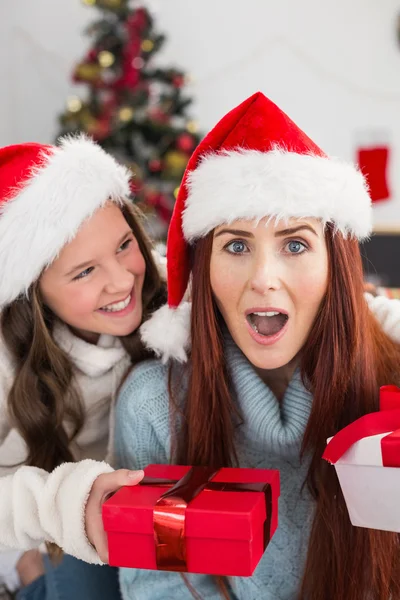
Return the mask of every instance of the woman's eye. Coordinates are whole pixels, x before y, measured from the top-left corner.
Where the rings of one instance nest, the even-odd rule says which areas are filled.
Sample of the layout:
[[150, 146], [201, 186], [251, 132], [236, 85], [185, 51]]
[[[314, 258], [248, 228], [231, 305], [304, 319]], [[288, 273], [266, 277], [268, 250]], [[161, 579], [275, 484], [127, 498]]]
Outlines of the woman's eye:
[[247, 248], [246, 244], [242, 241], [234, 241], [230, 243], [225, 247], [228, 251], [229, 252], [233, 254], [242, 254], [246, 252]]
[[120, 252], [126, 250], [130, 245], [132, 243], [133, 239], [130, 238], [124, 242], [123, 243], [120, 247], [118, 251]]
[[289, 253], [292, 254], [302, 254], [307, 248], [305, 244], [297, 240], [292, 240], [286, 244], [286, 248]]
[[90, 267], [86, 269], [73, 278], [73, 280], [75, 280], [82, 279], [86, 277], [93, 271], [94, 267]]

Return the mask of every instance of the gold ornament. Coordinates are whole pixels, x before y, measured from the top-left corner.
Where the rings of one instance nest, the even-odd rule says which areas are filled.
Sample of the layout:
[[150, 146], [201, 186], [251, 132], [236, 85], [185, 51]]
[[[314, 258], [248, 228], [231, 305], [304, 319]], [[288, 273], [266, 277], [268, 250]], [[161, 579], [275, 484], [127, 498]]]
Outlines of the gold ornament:
[[98, 61], [102, 68], [107, 68], [111, 66], [112, 66], [115, 61], [115, 57], [111, 52], [107, 51], [100, 51], [98, 55]]
[[173, 193], [176, 200], [177, 197], [180, 189], [180, 188], [181, 187], [177, 187], [177, 189], [176, 187]]
[[119, 120], [123, 122], [128, 122], [132, 120], [134, 115], [134, 110], [130, 107], [124, 107], [119, 110], [118, 115]]
[[174, 150], [168, 152], [165, 156], [165, 165], [164, 172], [167, 178], [179, 178], [183, 173], [185, 169], [188, 159], [187, 155], [185, 153], [178, 151], [172, 151]]
[[78, 113], [82, 108], [82, 101], [76, 96], [72, 96], [67, 99], [67, 108], [70, 113]]
[[93, 82], [98, 80], [100, 78], [101, 70], [102, 69], [99, 64], [95, 63], [80, 63], [76, 68], [75, 73], [77, 77], [84, 80]]
[[193, 120], [192, 120], [187, 123], [186, 128], [189, 133], [195, 134], [199, 131], [199, 127], [197, 122]]
[[84, 4], [88, 6], [92, 6], [96, 4], [96, 0], [82, 0], [83, 4]]
[[154, 47], [154, 43], [152, 40], [146, 39], [142, 41], [141, 48], [143, 52], [150, 52], [152, 51]]

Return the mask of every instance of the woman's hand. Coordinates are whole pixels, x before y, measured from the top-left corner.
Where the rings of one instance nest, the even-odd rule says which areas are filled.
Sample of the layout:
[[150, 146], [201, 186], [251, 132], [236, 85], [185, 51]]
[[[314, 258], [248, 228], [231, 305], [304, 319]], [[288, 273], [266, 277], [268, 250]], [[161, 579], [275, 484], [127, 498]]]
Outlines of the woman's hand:
[[108, 563], [108, 550], [107, 537], [103, 527], [102, 514], [102, 504], [114, 493], [122, 486], [132, 486], [138, 484], [144, 476], [144, 471], [131, 471], [126, 469], [122, 469], [109, 473], [104, 473], [97, 477], [91, 489], [86, 506], [85, 515], [85, 524], [87, 536], [90, 542], [95, 548], [100, 558], [103, 562]]
[[364, 285], [364, 291], [370, 294], [375, 297], [379, 295], [379, 293], [377, 287], [371, 283], [367, 282], [365, 282]]

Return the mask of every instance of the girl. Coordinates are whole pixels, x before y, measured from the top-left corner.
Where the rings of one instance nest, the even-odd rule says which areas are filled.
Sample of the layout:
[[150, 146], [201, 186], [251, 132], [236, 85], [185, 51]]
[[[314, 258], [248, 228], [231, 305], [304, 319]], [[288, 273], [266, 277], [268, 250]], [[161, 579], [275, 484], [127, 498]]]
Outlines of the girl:
[[[265, 600], [400, 599], [400, 560], [398, 535], [351, 527], [334, 469], [320, 459], [328, 437], [366, 412], [377, 410], [379, 385], [399, 382], [400, 348], [383, 333], [364, 300], [362, 268], [357, 240], [369, 235], [371, 221], [371, 203], [363, 176], [353, 167], [328, 157], [275, 105], [259, 92], [226, 115], [200, 144], [189, 163], [171, 222], [168, 245], [168, 304], [141, 327], [144, 341], [170, 362], [166, 365], [153, 359], [136, 366], [125, 383], [118, 402], [115, 439], [118, 465], [138, 469], [149, 463], [172, 461], [179, 464], [271, 468], [280, 470], [279, 526], [252, 578], [223, 579], [199, 575], [182, 578], [179, 574], [122, 569], [120, 577], [124, 599], [178, 600], [190, 597]], [[191, 275], [192, 310], [181, 301]], [[397, 305], [397, 330], [391, 331], [399, 342], [398, 309]], [[185, 360], [191, 338], [190, 361], [180, 366]], [[157, 333], [162, 329], [169, 333], [161, 338]]]
[[[140, 342], [137, 332], [139, 325], [164, 298], [164, 287], [136, 213], [128, 199], [130, 191], [128, 171], [89, 139], [79, 137], [62, 140], [60, 148], [27, 143], [0, 149], [0, 296], [1, 318], [0, 356], [0, 446], [13, 428], [17, 431], [23, 444], [25, 466], [0, 480], [0, 551], [9, 548], [25, 549], [38, 546], [43, 540], [51, 541], [69, 554], [92, 563], [100, 563], [107, 559], [100, 507], [104, 497], [122, 485], [132, 485], [140, 480], [142, 473], [124, 471], [114, 472], [104, 461], [107, 449], [110, 413], [116, 392], [129, 366], [149, 355]], [[80, 583], [82, 597], [118, 597], [119, 591], [112, 568], [94, 568], [67, 557], [71, 585], [71, 569], [75, 569], [82, 583], [84, 573], [93, 579], [86, 592]], [[20, 598], [44, 597], [46, 583], [42, 578], [21, 592]], [[20, 451], [13, 442], [1, 452], [8, 464], [20, 461]]]

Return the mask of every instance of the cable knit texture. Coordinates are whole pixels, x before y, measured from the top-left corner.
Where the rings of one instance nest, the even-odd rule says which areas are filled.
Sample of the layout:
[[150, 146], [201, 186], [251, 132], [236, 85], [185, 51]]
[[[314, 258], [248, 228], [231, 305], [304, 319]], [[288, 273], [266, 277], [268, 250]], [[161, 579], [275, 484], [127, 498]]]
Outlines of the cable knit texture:
[[[241, 600], [290, 600], [296, 597], [303, 571], [313, 511], [313, 505], [307, 490], [301, 488], [306, 477], [308, 462], [300, 463], [299, 455], [301, 443], [310, 412], [312, 397], [303, 385], [298, 371], [294, 374], [282, 402], [278, 402], [271, 390], [259, 378], [250, 364], [230, 338], [226, 339], [226, 356], [244, 423], [237, 429], [236, 446], [241, 467], [280, 469], [281, 495], [279, 503], [279, 526], [252, 578], [231, 578], [232, 597]], [[148, 361], [135, 368], [123, 387], [116, 410], [116, 459], [118, 467], [141, 468], [150, 463], [165, 463], [170, 461], [169, 406], [167, 386], [168, 367], [157, 361]], [[124, 600], [176, 600], [193, 598], [179, 574], [122, 568], [120, 579]], [[208, 600], [221, 600], [211, 577], [192, 574], [189, 579], [197, 591]]]
[[[56, 542], [67, 553], [92, 563], [100, 563], [99, 557], [87, 540], [84, 524], [84, 511], [88, 495], [94, 481], [98, 475], [112, 471], [112, 466], [102, 461], [106, 457], [109, 432], [110, 413], [117, 389], [122, 377], [130, 363], [129, 357], [117, 338], [107, 335], [100, 336], [97, 346], [88, 343], [74, 336], [66, 326], [59, 324], [54, 331], [54, 337], [60, 347], [66, 351], [73, 363], [75, 381], [81, 393], [86, 412], [86, 422], [73, 447], [74, 455], [82, 462], [62, 464], [50, 474], [41, 469], [30, 467], [8, 470], [9, 474], [0, 478], [0, 551], [11, 548], [27, 549], [38, 546], [45, 540]], [[22, 440], [11, 426], [7, 414], [7, 399], [14, 375], [14, 366], [2, 339], [0, 339], [0, 464], [13, 464], [24, 459], [26, 450]], [[2, 563], [0, 555], [0, 580], [2, 572]]]

